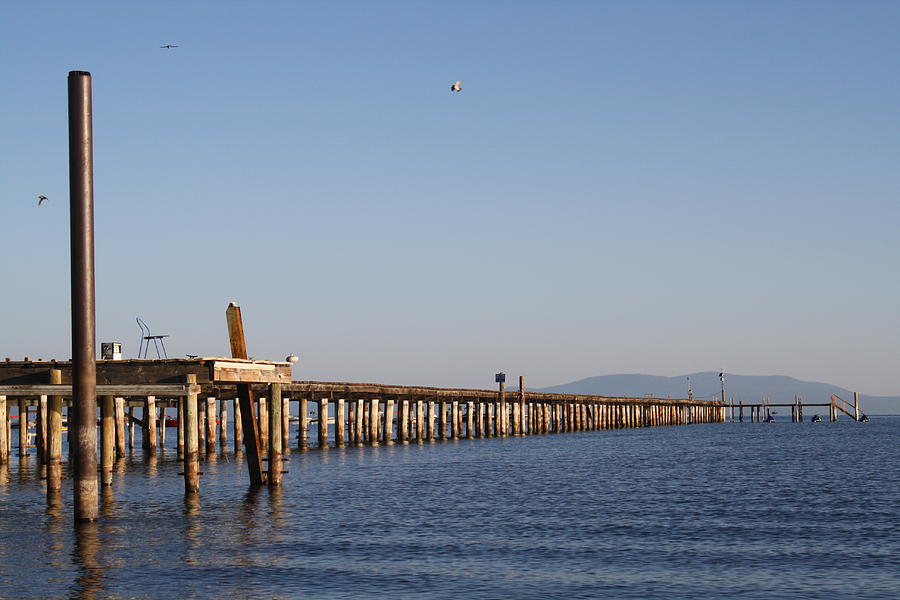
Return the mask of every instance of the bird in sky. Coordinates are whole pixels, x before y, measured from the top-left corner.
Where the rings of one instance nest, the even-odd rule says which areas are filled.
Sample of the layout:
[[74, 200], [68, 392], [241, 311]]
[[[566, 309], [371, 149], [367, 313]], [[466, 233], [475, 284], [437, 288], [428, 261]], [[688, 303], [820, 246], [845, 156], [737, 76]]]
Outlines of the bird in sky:
[[160, 46], [160, 48], [171, 49], [179, 47], [177, 45], [167, 44], [166, 45]]
[[43, 195], [39, 195], [38, 198], [38, 205], [39, 207], [42, 203], [44, 201], [48, 199], [47, 197]]
[[462, 88], [461, 87], [461, 81], [457, 81], [451, 85], [450, 89], [454, 92], [460, 92]]

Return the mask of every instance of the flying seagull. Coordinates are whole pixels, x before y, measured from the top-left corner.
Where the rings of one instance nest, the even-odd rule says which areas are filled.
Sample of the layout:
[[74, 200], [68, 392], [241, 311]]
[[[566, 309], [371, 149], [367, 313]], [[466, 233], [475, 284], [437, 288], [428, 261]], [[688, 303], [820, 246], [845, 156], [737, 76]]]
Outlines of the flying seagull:
[[160, 48], [171, 49], [179, 47], [177, 45], [167, 44], [166, 45], [160, 46]]
[[39, 195], [38, 198], [38, 204], [39, 206], [43, 203], [42, 202], [48, 199], [47, 197], [43, 195]]
[[461, 81], [457, 81], [451, 85], [450, 89], [454, 92], [460, 92], [461, 90]]

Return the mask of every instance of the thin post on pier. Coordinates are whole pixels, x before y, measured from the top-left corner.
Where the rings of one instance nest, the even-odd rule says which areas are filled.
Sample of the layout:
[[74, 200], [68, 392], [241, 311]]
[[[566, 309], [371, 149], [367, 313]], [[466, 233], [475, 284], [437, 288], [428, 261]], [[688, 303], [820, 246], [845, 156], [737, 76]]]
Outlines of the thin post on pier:
[[280, 486], [282, 482], [282, 452], [283, 448], [282, 437], [282, 415], [283, 407], [281, 383], [270, 383], [267, 397], [268, 403], [269, 428], [268, 467], [267, 482], [269, 486]]
[[116, 443], [116, 452], [117, 458], [123, 458], [126, 453], [125, 428], [125, 399], [122, 397], [115, 397], [115, 421]]
[[[62, 469], [62, 405], [63, 397], [59, 395], [49, 395], [48, 401], [47, 480], [47, 493], [53, 495], [59, 493], [61, 489]], [[49, 374], [50, 384], [60, 385], [62, 381], [62, 372], [58, 369], [51, 369]]]
[[299, 419], [298, 436], [297, 440], [298, 444], [298, 449], [302, 451], [309, 451], [308, 430], [309, 425], [308, 406], [308, 399], [304, 396], [299, 399]]
[[74, 517], [76, 521], [96, 521], [99, 516], [96, 446], [96, 347], [94, 265], [93, 182], [91, 74], [84, 71], [71, 71], [68, 75], [69, 162], [70, 194], [71, 323], [72, 329], [72, 396], [76, 414], [75, 433]]
[[185, 494], [194, 494], [200, 492], [199, 449], [198, 420], [198, 393], [193, 389], [197, 379], [195, 374], [187, 374], [186, 379], [189, 389], [185, 399], [183, 412], [185, 420], [184, 434], [185, 450], [185, 457], [183, 470], [185, 489]]
[[114, 420], [115, 406], [115, 398], [110, 395], [105, 395], [101, 397], [101, 484], [105, 486], [112, 485], [112, 475], [115, 456], [115, 424]]
[[7, 400], [6, 396], [0, 395], [0, 465], [8, 464], [9, 458], [9, 421], [7, 409]]

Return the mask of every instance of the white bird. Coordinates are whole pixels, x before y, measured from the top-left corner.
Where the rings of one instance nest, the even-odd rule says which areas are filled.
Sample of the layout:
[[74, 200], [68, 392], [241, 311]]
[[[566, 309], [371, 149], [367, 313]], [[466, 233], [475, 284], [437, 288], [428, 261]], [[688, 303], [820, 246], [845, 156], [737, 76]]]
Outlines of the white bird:
[[450, 89], [454, 92], [460, 92], [461, 90], [461, 81], [457, 81], [451, 85]]
[[41, 205], [43, 201], [48, 199], [47, 197], [43, 195], [39, 195], [38, 198], [38, 203], [39, 207]]

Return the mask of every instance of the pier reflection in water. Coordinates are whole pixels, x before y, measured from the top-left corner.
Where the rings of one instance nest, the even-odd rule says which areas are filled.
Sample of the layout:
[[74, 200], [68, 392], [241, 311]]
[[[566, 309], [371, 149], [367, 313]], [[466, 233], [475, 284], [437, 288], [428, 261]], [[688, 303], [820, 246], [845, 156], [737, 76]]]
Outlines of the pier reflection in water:
[[[247, 489], [242, 455], [221, 452], [203, 463], [203, 486], [200, 495], [184, 495], [180, 464], [168, 449], [146, 460], [139, 451], [115, 464], [113, 485], [102, 490], [99, 523], [73, 526], [70, 481], [65, 480], [62, 495], [47, 497], [34, 456], [0, 468], [0, 597], [83, 598], [235, 597], [550, 598], [597, 597], [654, 598], [720, 598], [725, 585], [741, 598], [842, 597], [891, 598], [900, 584], [894, 561], [900, 550], [897, 472], [891, 468], [900, 419], [875, 419], [864, 425], [848, 422], [823, 426], [809, 423], [711, 425], [443, 443], [335, 449], [291, 454], [283, 488]], [[815, 459], [796, 461], [816, 447]]]

